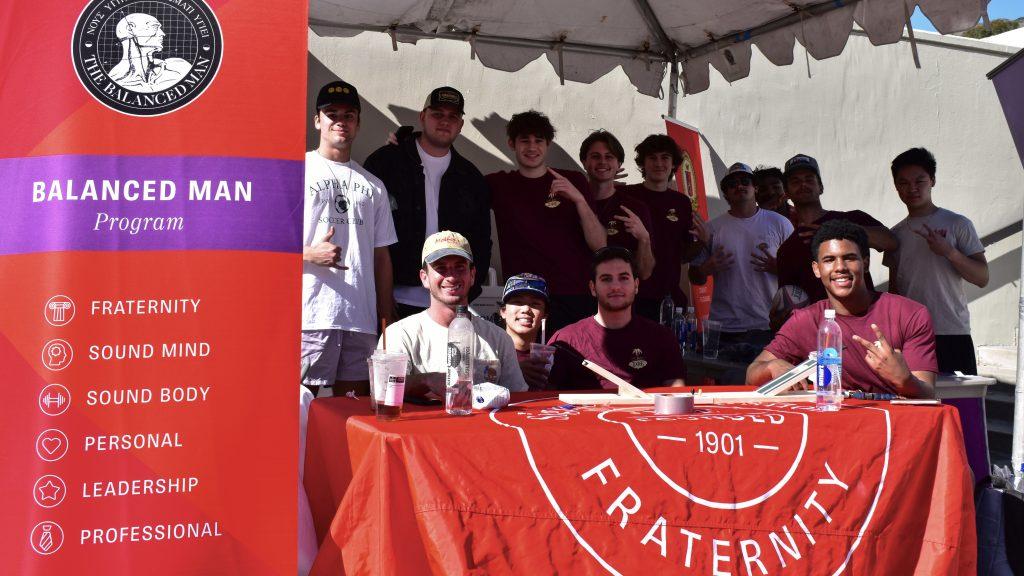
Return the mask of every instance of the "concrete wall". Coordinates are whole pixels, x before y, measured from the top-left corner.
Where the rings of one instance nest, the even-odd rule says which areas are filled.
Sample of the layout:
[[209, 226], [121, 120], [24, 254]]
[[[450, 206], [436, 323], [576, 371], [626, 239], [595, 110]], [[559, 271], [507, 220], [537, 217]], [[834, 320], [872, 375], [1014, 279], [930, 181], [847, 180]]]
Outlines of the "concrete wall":
[[[680, 99], [678, 118], [701, 129], [705, 139], [705, 166], [712, 216], [726, 209], [717, 192], [716, 180], [730, 162], [779, 165], [796, 152], [816, 156], [822, 167], [826, 209], [863, 209], [891, 227], [906, 215], [893, 187], [887, 165], [896, 154], [912, 146], [926, 146], [936, 155], [939, 164], [934, 197], [937, 204], [971, 217], [987, 247], [992, 280], [986, 289], [968, 289], [975, 344], [1014, 343], [1020, 266], [1022, 198], [1024, 174], [993, 89], [985, 74], [1013, 53], [1012, 49], [968, 39], [950, 38], [918, 32], [921, 69], [915, 69], [908, 42], [874, 48], [863, 35], [852, 35], [843, 54], [827, 61], [810, 60], [810, 77], [798, 44], [794, 66], [774, 67], [755, 50], [749, 77], [730, 86], [714, 71], [710, 90]], [[339, 76], [356, 85], [364, 99], [363, 122], [354, 156], [361, 161], [400, 124], [415, 124], [425, 96], [433, 88], [447, 83], [462, 90], [467, 100], [466, 126], [456, 147], [485, 173], [512, 167], [503, 125], [514, 112], [532, 108], [548, 113], [558, 131], [551, 155], [553, 166], [577, 166], [578, 145], [589, 132], [600, 127], [614, 132], [629, 150], [647, 134], [664, 131], [665, 101], [638, 94], [618, 68], [589, 86], [570, 82], [561, 87], [551, 65], [542, 57], [514, 74], [491, 70], [470, 59], [469, 45], [448, 41], [422, 41], [414, 46], [402, 43], [394, 53], [387, 35], [368, 32], [352, 38], [322, 38], [309, 33], [309, 119], [318, 86]], [[871, 268], [878, 283], [888, 276], [877, 257]], [[634, 163], [627, 157], [628, 182], [641, 179]], [[309, 148], [317, 143], [310, 120]]]

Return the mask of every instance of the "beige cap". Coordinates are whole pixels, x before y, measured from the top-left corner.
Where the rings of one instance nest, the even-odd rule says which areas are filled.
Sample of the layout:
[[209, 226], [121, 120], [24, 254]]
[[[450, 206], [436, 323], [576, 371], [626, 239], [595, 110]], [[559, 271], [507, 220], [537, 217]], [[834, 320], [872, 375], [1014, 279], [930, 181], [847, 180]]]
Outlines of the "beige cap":
[[450, 231], [440, 231], [428, 237], [425, 242], [422, 251], [422, 261], [428, 264], [432, 263], [443, 257], [451, 255], [460, 256], [471, 262], [473, 261], [472, 251], [469, 243], [464, 236], [456, 232]]

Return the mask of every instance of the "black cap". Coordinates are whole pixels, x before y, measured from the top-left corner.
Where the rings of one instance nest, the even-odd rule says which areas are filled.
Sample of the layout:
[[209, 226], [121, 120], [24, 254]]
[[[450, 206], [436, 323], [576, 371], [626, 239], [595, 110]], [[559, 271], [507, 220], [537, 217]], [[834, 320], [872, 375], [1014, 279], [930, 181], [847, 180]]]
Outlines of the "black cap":
[[787, 177], [794, 171], [803, 169], [812, 170], [820, 179], [820, 172], [817, 161], [808, 155], [799, 154], [789, 159], [785, 164], [784, 171], [784, 176]]
[[433, 90], [428, 96], [424, 104], [424, 109], [431, 108], [438, 108], [442, 106], [452, 106], [460, 115], [464, 114], [464, 96], [457, 90], [448, 86], [444, 86]]
[[316, 107], [317, 111], [321, 110], [325, 107], [332, 104], [347, 104], [361, 111], [361, 106], [359, 97], [356, 88], [350, 84], [343, 81], [339, 80], [327, 84], [321, 88], [318, 94], [316, 102]]

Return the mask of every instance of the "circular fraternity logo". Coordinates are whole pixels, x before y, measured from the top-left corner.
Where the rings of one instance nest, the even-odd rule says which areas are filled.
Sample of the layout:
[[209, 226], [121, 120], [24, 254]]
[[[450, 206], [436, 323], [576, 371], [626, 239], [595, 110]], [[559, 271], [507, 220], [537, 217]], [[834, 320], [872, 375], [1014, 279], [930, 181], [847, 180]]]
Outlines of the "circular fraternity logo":
[[214, 13], [203, 0], [91, 0], [78, 18], [72, 41], [72, 59], [79, 78], [88, 91], [101, 103], [121, 113], [138, 116], [153, 116], [169, 113], [186, 105], [199, 96], [212, 82], [220, 65], [222, 52], [222, 33]]

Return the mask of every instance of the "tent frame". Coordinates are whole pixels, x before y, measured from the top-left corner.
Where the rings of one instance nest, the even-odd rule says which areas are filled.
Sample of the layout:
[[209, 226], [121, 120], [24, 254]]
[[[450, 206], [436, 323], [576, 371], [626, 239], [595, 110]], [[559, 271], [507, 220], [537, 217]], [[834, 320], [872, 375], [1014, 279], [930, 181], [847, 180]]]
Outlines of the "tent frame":
[[[413, 25], [360, 25], [332, 22], [313, 18], [309, 19], [309, 27], [357, 32], [372, 31], [391, 35], [393, 49], [397, 51], [397, 37], [421, 39], [442, 39], [464, 41], [473, 45], [478, 43], [540, 50], [599, 55], [640, 60], [648, 63], [668, 63], [670, 76], [668, 100], [668, 116], [675, 119], [679, 92], [679, 67], [682, 62], [707, 55], [729, 47], [827, 13], [837, 9], [846, 8], [859, 4], [861, 0], [828, 0], [806, 6], [800, 6], [787, 2], [792, 9], [791, 13], [753, 28], [718, 38], [709, 35], [708, 41], [696, 46], [679, 45], [672, 40], [647, 0], [633, 0], [656, 43], [654, 48], [647, 43], [639, 48], [632, 48], [566, 41], [565, 37], [549, 41], [505, 36], [482, 34], [477, 30], [464, 30], [451, 26], [433, 31], [425, 31]], [[564, 84], [564, 76], [561, 68], [558, 75]], [[475, 59], [475, 49], [470, 55]]]

